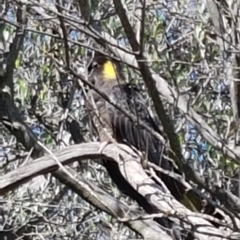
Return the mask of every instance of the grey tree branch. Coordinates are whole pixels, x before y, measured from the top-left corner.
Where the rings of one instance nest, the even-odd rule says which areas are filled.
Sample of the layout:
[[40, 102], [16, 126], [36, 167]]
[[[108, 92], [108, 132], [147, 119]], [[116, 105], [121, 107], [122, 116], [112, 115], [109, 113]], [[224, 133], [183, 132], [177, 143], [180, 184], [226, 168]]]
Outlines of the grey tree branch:
[[[142, 168], [139, 157], [129, 147], [122, 145], [109, 144], [103, 151], [102, 155], [97, 152], [101, 143], [82, 143], [82, 144], [70, 146], [64, 149], [54, 152], [55, 155], [61, 163], [65, 165], [77, 161], [90, 158], [93, 159], [104, 158], [110, 161], [114, 161], [118, 162], [122, 174], [136, 190], [140, 192], [140, 194], [146, 197], [159, 211], [161, 213], [168, 216], [173, 216], [170, 218], [178, 224], [180, 216], [184, 216], [182, 222], [184, 228], [192, 232], [193, 231], [192, 226], [195, 226], [195, 230], [194, 235], [200, 239], [209, 239], [213, 240], [222, 239], [222, 235], [226, 237], [232, 232], [223, 231], [214, 227], [207, 221], [198, 216], [194, 216], [191, 211], [188, 210], [169, 195], [162, 193], [157, 184], [151, 179], [150, 179]], [[39, 158], [25, 166], [23, 166], [5, 175], [0, 177], [0, 195], [4, 194], [6, 191], [11, 190], [35, 176], [58, 170], [58, 165], [55, 160], [48, 156]]]
[[153, 101], [156, 111], [170, 142], [170, 145], [174, 153], [174, 159], [182, 171], [183, 167], [183, 164], [181, 160], [182, 158], [182, 154], [179, 140], [177, 134], [175, 133], [173, 123], [169, 116], [167, 115], [162, 102], [161, 98], [160, 98], [156, 87], [155, 82], [152, 77], [150, 70], [146, 63], [147, 61], [143, 55], [138, 42], [137, 41], [135, 34], [132, 28], [127, 16], [126, 11], [123, 7], [121, 1], [113, 0], [115, 7], [117, 13], [120, 19], [133, 51], [138, 54], [135, 55], [138, 65], [139, 69], [143, 77], [143, 79], [147, 87], [149, 93]]
[[82, 18], [87, 22], [91, 21], [91, 12], [90, 1], [88, 0], [84, 1], [78, 0], [77, 1], [79, 5]]
[[[174, 218], [169, 218], [184, 227], [184, 229], [191, 231], [192, 226], [195, 226], [194, 236], [199, 239], [220, 239], [224, 236], [229, 236], [227, 235], [231, 233], [224, 232], [226, 233], [216, 231], [215, 227], [212, 226], [208, 221], [204, 220], [196, 215], [195, 217], [194, 213], [191, 217], [191, 211], [187, 209], [181, 204], [167, 195], [162, 193], [158, 186], [153, 180], [149, 178], [145, 172], [142, 167], [139, 158], [138, 160], [131, 158], [132, 159], [121, 161], [119, 163], [120, 169], [123, 176], [128, 179], [129, 183], [142, 195], [149, 199], [152, 205], [158, 209], [160, 213], [164, 213], [170, 216], [182, 216], [180, 223]], [[183, 221], [187, 219], [187, 222]]]
[[[12, 95], [11, 96], [13, 99], [13, 73], [15, 65], [15, 62], [18, 56], [18, 54], [22, 46], [24, 37], [24, 30], [26, 22], [27, 22], [26, 11], [27, 6], [24, 4], [20, 4], [17, 11], [17, 22], [21, 25], [17, 28], [14, 39], [10, 46], [10, 51], [7, 60], [6, 72], [5, 72], [4, 76], [1, 76], [0, 83], [0, 89], [3, 89], [5, 86], [5, 91]], [[7, 86], [10, 89], [6, 89]]]
[[[73, 179], [66, 174], [60, 170], [53, 173], [53, 175], [59, 179], [63, 183], [88, 202], [97, 208], [108, 213], [117, 219], [131, 218], [143, 215], [144, 213], [141, 211], [130, 209], [127, 205], [116, 199], [89, 181], [87, 181], [81, 176], [72, 169], [66, 166], [69, 172], [77, 178]], [[147, 220], [142, 220], [139, 218], [141, 220], [134, 221], [130, 221], [124, 222], [126, 225], [139, 234], [145, 239], [153, 240], [157, 240], [160, 238], [168, 240], [171, 240], [172, 238], [159, 228], [158, 224], [151, 219]]]

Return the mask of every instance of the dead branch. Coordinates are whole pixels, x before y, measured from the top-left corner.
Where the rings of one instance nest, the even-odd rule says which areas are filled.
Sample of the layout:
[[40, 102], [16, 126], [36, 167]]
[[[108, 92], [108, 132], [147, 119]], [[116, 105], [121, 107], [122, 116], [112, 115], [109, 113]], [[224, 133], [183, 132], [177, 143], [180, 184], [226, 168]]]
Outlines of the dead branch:
[[[54, 154], [63, 165], [69, 164], [75, 161], [79, 161], [85, 159], [94, 159], [103, 158], [112, 161], [118, 162], [122, 174], [137, 191], [151, 202], [160, 212], [167, 216], [171, 216], [170, 218], [178, 224], [180, 223], [180, 218], [184, 228], [192, 232], [194, 231], [194, 235], [200, 239], [209, 239], [222, 239], [222, 236], [228, 237], [230, 233], [216, 228], [207, 221], [197, 216], [189, 216], [190, 211], [168, 194], [163, 193], [155, 182], [147, 176], [141, 165], [140, 158], [128, 147], [124, 145], [119, 145], [111, 144], [106, 147], [103, 152], [102, 155], [98, 154], [100, 143], [82, 143], [82, 144], [70, 146], [64, 149], [54, 152]], [[37, 175], [44, 174], [58, 170], [58, 166], [55, 160], [50, 157], [52, 156], [45, 156], [35, 160], [27, 165], [14, 170], [0, 178], [0, 194], [2, 195], [8, 191], [13, 189]]]

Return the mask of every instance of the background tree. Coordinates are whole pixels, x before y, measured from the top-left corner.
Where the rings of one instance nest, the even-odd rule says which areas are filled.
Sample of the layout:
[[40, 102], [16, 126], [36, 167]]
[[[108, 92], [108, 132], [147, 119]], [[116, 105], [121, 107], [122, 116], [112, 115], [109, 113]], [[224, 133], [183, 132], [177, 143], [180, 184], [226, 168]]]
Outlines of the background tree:
[[[186, 220], [182, 228], [186, 233], [192, 231], [195, 238], [204, 239], [236, 238], [240, 227], [238, 214], [240, 207], [238, 178], [239, 152], [237, 131], [239, 123], [238, 85], [239, 73], [239, 1], [226, 2], [209, 0], [205, 2], [195, 1], [125, 1], [37, 1], [9, 0], [1, 2], [0, 40], [1, 62], [0, 80], [1, 164], [0, 190], [1, 194], [1, 239], [117, 239], [172, 239], [176, 236], [175, 229], [163, 229], [153, 220], [153, 216], [147, 216], [137, 203], [123, 195], [112, 182], [105, 170], [96, 160], [103, 156], [118, 162], [121, 170], [126, 165], [126, 172], [122, 171], [132, 186], [143, 196], [147, 196], [159, 217], [166, 217], [178, 225], [182, 218]], [[177, 156], [174, 160], [185, 174], [185, 178], [193, 189], [201, 193], [203, 198], [216, 207], [224, 216], [224, 222], [200, 213], [192, 213], [170, 198], [159, 200], [157, 187], [146, 176], [141, 164], [131, 161], [140, 157], [127, 154], [119, 146], [108, 145], [100, 157], [98, 151], [100, 144], [92, 142], [97, 140], [89, 120], [85, 93], [87, 86], [87, 65], [93, 51], [115, 52], [115, 60], [119, 61], [123, 70], [123, 74], [127, 81], [136, 83], [144, 89], [143, 94], [161, 125], [168, 140], [167, 147]], [[208, 200], [209, 193], [214, 197], [214, 201]], [[209, 221], [217, 223], [220, 227], [213, 226]], [[149, 186], [138, 186], [149, 182]], [[123, 157], [124, 163], [119, 160], [119, 156]], [[78, 142], [78, 146], [68, 146]], [[193, 231], [191, 225], [197, 227]], [[63, 167], [62, 163], [69, 165]]]

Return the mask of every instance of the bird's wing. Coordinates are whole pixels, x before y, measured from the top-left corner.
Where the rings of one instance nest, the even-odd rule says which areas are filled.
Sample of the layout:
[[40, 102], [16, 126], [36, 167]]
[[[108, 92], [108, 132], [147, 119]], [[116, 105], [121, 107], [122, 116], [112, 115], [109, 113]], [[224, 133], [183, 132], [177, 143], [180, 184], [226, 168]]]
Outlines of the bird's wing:
[[[114, 135], [117, 141], [126, 143], [133, 146], [139, 150], [146, 152], [149, 161], [167, 170], [171, 171], [173, 168], [172, 164], [167, 160], [163, 156], [164, 147], [162, 143], [155, 137], [145, 129], [138, 124], [139, 123], [133, 121], [127, 116], [119, 110], [115, 108], [110, 104], [106, 103], [107, 110], [110, 117], [111, 122]], [[111, 93], [110, 98], [112, 98], [125, 109], [126, 109], [136, 116], [140, 120], [153, 129], [159, 133], [161, 133], [157, 126], [155, 122], [150, 115], [146, 103], [137, 89], [133, 88], [128, 85], [123, 85], [118, 87], [113, 88]], [[183, 197], [184, 191], [184, 186], [180, 183], [172, 178], [162, 173], [161, 178], [172, 194], [176, 199], [180, 201]]]

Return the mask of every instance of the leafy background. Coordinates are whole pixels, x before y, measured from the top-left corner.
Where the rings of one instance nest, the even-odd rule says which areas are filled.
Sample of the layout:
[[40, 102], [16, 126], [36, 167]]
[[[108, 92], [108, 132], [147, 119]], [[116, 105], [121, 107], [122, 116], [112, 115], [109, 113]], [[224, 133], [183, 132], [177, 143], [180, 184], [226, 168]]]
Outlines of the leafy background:
[[[209, 13], [204, 2], [196, 1], [167, 1], [166, 5], [153, 1], [147, 1], [146, 12], [144, 42], [144, 51], [151, 67], [180, 92], [187, 99], [189, 103], [221, 137], [224, 141], [231, 142], [233, 138], [231, 119], [232, 113], [229, 94], [229, 81], [226, 77], [224, 63], [218, 46], [211, 33]], [[40, 2], [32, 0], [28, 10], [28, 21], [26, 26], [24, 39], [16, 61], [13, 75], [14, 85], [14, 101], [20, 112], [21, 116], [36, 136], [40, 138], [49, 149], [59, 149], [74, 143], [67, 124], [74, 119], [78, 124], [81, 133], [84, 137], [83, 141], [91, 141], [95, 140], [91, 130], [82, 89], [76, 89], [69, 73], [64, 72], [65, 52], [64, 43], [59, 26], [55, 21], [56, 17], [54, 13], [55, 1], [46, 0]], [[1, 201], [3, 206], [3, 223], [4, 229], [21, 229], [24, 225], [28, 231], [25, 235], [35, 239], [127, 239], [140, 237], [108, 215], [96, 209], [54, 178], [41, 176], [34, 179], [15, 190], [5, 194]], [[218, 181], [237, 195], [238, 181], [229, 182], [234, 176], [237, 166], [227, 159], [221, 152], [217, 151], [202, 138], [193, 125], [186, 121], [177, 109], [165, 102], [165, 108], [175, 123], [175, 128], [180, 139], [184, 158], [201, 174], [209, 173], [212, 181]], [[113, 4], [109, 1], [91, 1], [91, 14], [103, 31], [110, 33], [122, 44], [129, 48], [129, 43], [123, 30], [120, 20], [116, 16]], [[18, 8], [21, 7], [21, 1], [2, 1], [1, 6], [2, 21], [0, 22], [1, 56], [1, 72], [5, 72], [5, 63], [8, 59], [9, 47], [12, 42], [18, 25], [16, 16]], [[1, 125], [0, 143], [1, 171], [2, 175], [17, 168], [28, 158], [28, 154], [14, 136]], [[83, 72], [89, 55], [91, 51], [86, 47], [91, 45], [91, 39], [74, 26], [68, 29], [69, 46], [72, 67], [79, 72]], [[81, 167], [73, 164], [73, 168], [83, 173], [86, 179], [93, 181], [116, 197], [134, 205], [133, 201], [123, 196], [112, 183], [103, 167], [92, 161], [84, 161]], [[128, 10], [128, 16], [136, 33], [139, 34], [138, 20], [141, 9], [140, 3], [130, 0], [126, 0], [125, 5]], [[80, 12], [76, 1], [61, 1], [57, 3], [63, 7], [64, 22], [71, 22], [71, 17], [80, 19]], [[123, 65], [125, 77], [129, 80], [133, 79], [140, 84], [143, 84], [137, 72]], [[73, 93], [73, 101], [70, 107], [68, 118], [64, 117], [66, 113], [66, 106], [68, 99]], [[152, 104], [148, 97], [150, 107]]]

